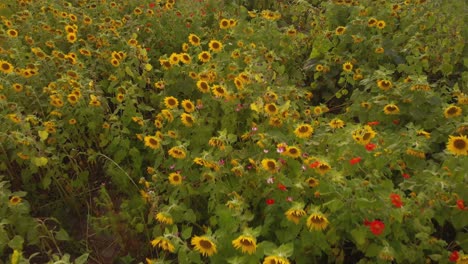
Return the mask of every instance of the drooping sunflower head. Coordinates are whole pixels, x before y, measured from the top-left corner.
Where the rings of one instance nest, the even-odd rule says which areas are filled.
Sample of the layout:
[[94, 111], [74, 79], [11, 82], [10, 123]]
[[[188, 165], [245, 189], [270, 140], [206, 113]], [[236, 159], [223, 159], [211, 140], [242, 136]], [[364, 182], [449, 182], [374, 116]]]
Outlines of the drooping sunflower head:
[[239, 249], [243, 252], [241, 253], [253, 254], [255, 253], [257, 245], [256, 242], [256, 238], [251, 236], [241, 235], [236, 239], [232, 241], [232, 244], [234, 248]]
[[151, 241], [151, 245], [154, 247], [158, 247], [163, 250], [168, 251], [172, 253], [175, 252], [175, 248], [171, 241], [164, 237], [160, 236]]
[[216, 245], [212, 240], [212, 239], [206, 236], [194, 236], [191, 240], [191, 245], [194, 246], [195, 250], [196, 250], [205, 256], [211, 256], [217, 253], [217, 249]]
[[377, 82], [377, 86], [381, 89], [385, 91], [386, 91], [390, 90], [393, 86], [392, 82], [389, 80], [378, 80]]
[[319, 174], [323, 175], [329, 171], [331, 170], [331, 166], [326, 162], [320, 162], [320, 164], [316, 167], [316, 171], [317, 170]]
[[390, 115], [395, 115], [400, 113], [400, 110], [398, 106], [394, 104], [388, 104], [384, 106], [383, 110], [385, 114]]
[[341, 119], [336, 118], [334, 119], [329, 122], [329, 126], [333, 129], [343, 128], [345, 124]]
[[156, 214], [155, 219], [159, 222], [163, 224], [172, 225], [173, 223], [173, 219], [171, 215], [167, 212], [160, 212]]
[[306, 215], [306, 212], [302, 209], [294, 208], [288, 209], [285, 213], [286, 218], [290, 221], [295, 222], [293, 223], [298, 224], [301, 218]]
[[264, 258], [263, 264], [290, 264], [289, 260], [286, 258], [279, 256], [268, 256]]
[[346, 31], [346, 27], [340, 26], [335, 29], [335, 34], [338, 35], [343, 35]]
[[307, 225], [310, 231], [311, 230], [325, 230], [329, 223], [328, 219], [322, 214], [320, 213], [313, 213], [308, 217], [307, 221]]
[[172, 147], [168, 152], [169, 155], [174, 158], [179, 159], [184, 159], [186, 157], [186, 153], [184, 149], [180, 147]]
[[225, 88], [223, 86], [219, 85], [214, 85], [211, 89], [213, 93], [216, 97], [225, 97], [227, 96], [227, 92]]
[[450, 153], [454, 155], [467, 156], [468, 154], [468, 139], [466, 135], [461, 135], [459, 136], [450, 136], [448, 141], [447, 144], [447, 149]]

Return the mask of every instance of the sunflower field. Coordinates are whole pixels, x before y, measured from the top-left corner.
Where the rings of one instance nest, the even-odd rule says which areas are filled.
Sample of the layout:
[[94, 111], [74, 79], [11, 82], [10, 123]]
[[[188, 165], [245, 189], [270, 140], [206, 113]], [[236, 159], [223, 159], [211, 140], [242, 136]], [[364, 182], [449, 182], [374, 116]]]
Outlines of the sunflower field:
[[462, 1], [424, 0], [133, 0], [122, 1], [96, 0], [2, 0], [0, 8], [0, 264], [51, 263], [216, 263], [244, 264], [385, 263], [468, 263], [468, 64], [466, 3]]

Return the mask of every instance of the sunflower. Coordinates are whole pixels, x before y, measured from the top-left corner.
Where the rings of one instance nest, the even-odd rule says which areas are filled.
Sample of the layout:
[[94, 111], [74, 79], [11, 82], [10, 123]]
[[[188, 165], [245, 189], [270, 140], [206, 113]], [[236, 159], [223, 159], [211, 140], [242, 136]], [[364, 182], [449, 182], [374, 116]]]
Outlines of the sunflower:
[[181, 104], [185, 111], [185, 112], [189, 113], [194, 112], [195, 108], [195, 106], [193, 102], [187, 99], [186, 99], [184, 100], [183, 100]]
[[276, 104], [272, 103], [269, 103], [264, 106], [265, 113], [266, 112], [269, 116], [274, 115], [278, 113], [278, 106], [277, 108]]
[[325, 230], [329, 223], [328, 219], [322, 214], [320, 213], [313, 213], [308, 217], [307, 221], [307, 225], [310, 231], [311, 230]]
[[17, 93], [22, 91], [23, 89], [23, 85], [18, 83], [15, 83], [11, 86], [13, 86], [13, 88]]
[[68, 95], [67, 94], [67, 98], [68, 102], [72, 105], [76, 105], [74, 104], [78, 103], [79, 98], [76, 94], [72, 93]]
[[392, 82], [388, 80], [378, 80], [377, 82], [377, 86], [382, 90], [386, 91], [390, 90], [393, 86]]
[[221, 51], [223, 47], [222, 43], [216, 40], [211, 40], [208, 45], [210, 50], [214, 52], [219, 52]]
[[160, 139], [155, 136], [145, 136], [144, 138], [145, 146], [146, 146], [152, 149], [157, 149], [161, 147], [161, 144], [159, 140]]
[[458, 136], [450, 136], [448, 141], [447, 144], [447, 148], [449, 152], [455, 155], [468, 155], [468, 139], [466, 135], [462, 135]]
[[414, 149], [409, 148], [406, 150], [406, 154], [422, 159], [425, 159], [425, 153]]
[[335, 34], [338, 35], [343, 35], [346, 31], [346, 27], [340, 26], [335, 29]]
[[173, 253], [175, 252], [175, 248], [171, 241], [164, 237], [160, 236], [151, 241], [151, 245], [154, 247], [158, 247], [166, 251]]
[[14, 195], [16, 196], [12, 196], [9, 200], [9, 204], [12, 206], [15, 206], [22, 202], [22, 198], [18, 196]]
[[172, 147], [168, 152], [169, 155], [174, 158], [179, 159], [184, 159], [186, 157], [186, 153], [185, 150], [180, 147]]
[[266, 158], [261, 161], [261, 164], [264, 169], [270, 172], [276, 172], [278, 168], [275, 160]]
[[343, 128], [345, 124], [341, 119], [336, 118], [332, 120], [329, 123], [329, 125], [332, 129]]
[[219, 27], [222, 29], [226, 29], [230, 27], [230, 24], [228, 19], [222, 18], [224, 19], [221, 19], [219, 23]]
[[462, 114], [462, 109], [460, 107], [452, 105], [451, 105], [445, 109], [444, 112], [444, 116], [447, 118], [451, 118], [459, 116]]
[[238, 77], [234, 77], [234, 83], [237, 89], [239, 90], [243, 90], [244, 88], [244, 84], [242, 80]]
[[193, 34], [189, 34], [188, 39], [191, 45], [192, 44], [194, 46], [199, 46], [200, 44], [200, 39], [197, 35]]
[[297, 137], [302, 138], [308, 138], [313, 134], [314, 130], [312, 126], [308, 124], [299, 124], [301, 125], [297, 126], [294, 132]]
[[384, 52], [385, 51], [383, 47], [378, 47], [373, 51], [378, 54], [383, 54]]
[[331, 166], [326, 162], [320, 162], [320, 164], [316, 167], [316, 171], [317, 170], [319, 174], [323, 175], [329, 171], [331, 170]]
[[344, 63], [342, 67], [345, 72], [351, 72], [353, 68], [353, 64], [351, 62], [348, 62]]
[[198, 54], [198, 57], [199, 61], [200, 61], [204, 63], [209, 62], [211, 58], [211, 54], [210, 53], [206, 51], [202, 51], [202, 52]]
[[382, 29], [385, 28], [386, 24], [386, 22], [382, 20], [378, 21], [377, 20], [376, 26], [378, 29]]
[[172, 96], [168, 96], [170, 97], [165, 97], [164, 99], [164, 103], [167, 108], [172, 109], [176, 108], [179, 104], [178, 100], [176, 100], [178, 99]]
[[176, 53], [172, 53], [169, 58], [169, 62], [171, 65], [175, 65], [179, 63], [180, 62], [180, 58], [178, 54]]
[[239, 249], [243, 252], [242, 253], [254, 254], [256, 250], [257, 245], [256, 244], [256, 238], [252, 237], [253, 236], [240, 235], [239, 237], [232, 241], [232, 244], [234, 248]]
[[282, 119], [278, 117], [271, 117], [269, 120], [268, 124], [271, 126], [276, 127], [282, 127], [283, 123]]
[[183, 179], [181, 175], [178, 173], [170, 173], [168, 177], [169, 183], [172, 185], [176, 186], [182, 184]]
[[6, 61], [2, 60], [0, 60], [0, 72], [2, 72], [6, 74], [12, 73], [14, 70], [14, 69], [13, 65]]
[[7, 35], [10, 37], [15, 38], [18, 36], [18, 31], [14, 29], [8, 29], [7, 31]]
[[400, 113], [400, 110], [398, 106], [394, 104], [389, 104], [385, 105], [383, 110], [385, 114], [390, 115], [395, 115]]
[[67, 41], [70, 43], [74, 43], [75, 41], [76, 43], [77, 37], [75, 33], [68, 33], [67, 36]]
[[119, 60], [118, 60], [114, 58], [113, 57], [110, 61], [110, 62], [114, 67], [118, 67], [120, 64]]
[[427, 139], [430, 139], [431, 137], [431, 133], [423, 130], [419, 130], [416, 132], [417, 136], [423, 136]]
[[301, 156], [301, 150], [298, 148], [294, 146], [288, 146], [284, 152], [282, 154], [293, 158], [297, 158]]
[[181, 120], [184, 125], [188, 127], [192, 127], [195, 122], [195, 119], [194, 118], [191, 114], [183, 113], [181, 115]]
[[216, 245], [215, 244], [211, 239], [206, 236], [196, 236], [191, 239], [191, 245], [193, 245], [195, 249], [205, 256], [210, 256], [214, 255], [217, 251]]
[[173, 219], [171, 215], [167, 212], [160, 212], [156, 214], [155, 219], [159, 222], [163, 224], [172, 225], [173, 223]]
[[162, 69], [166, 69], [166, 70], [171, 68], [172, 65], [170, 61], [166, 59], [159, 59], [160, 65], [164, 68]]
[[214, 85], [211, 89], [213, 93], [216, 97], [226, 97], [227, 93], [226, 89], [222, 86], [218, 85]]
[[288, 210], [285, 213], [286, 218], [290, 221], [295, 222], [293, 223], [298, 224], [300, 220], [306, 213], [303, 209], [292, 208]]
[[312, 177], [309, 178], [304, 181], [309, 185], [310, 189], [311, 188], [317, 187], [319, 184], [319, 180], [316, 179]]
[[374, 27], [376, 24], [378, 20], [377, 19], [372, 17], [373, 18], [369, 18], [368, 21], [368, 26], [370, 27]]
[[288, 259], [280, 256], [268, 256], [264, 259], [263, 264], [290, 264], [290, 263]]
[[180, 55], [179, 53], [179, 58], [182, 63], [186, 64], [190, 64], [192, 59], [191, 60], [191, 56], [189, 54], [185, 53], [181, 53]]
[[198, 90], [203, 93], [206, 93], [210, 91], [210, 87], [207, 81], [202, 80], [198, 80], [196, 84]]

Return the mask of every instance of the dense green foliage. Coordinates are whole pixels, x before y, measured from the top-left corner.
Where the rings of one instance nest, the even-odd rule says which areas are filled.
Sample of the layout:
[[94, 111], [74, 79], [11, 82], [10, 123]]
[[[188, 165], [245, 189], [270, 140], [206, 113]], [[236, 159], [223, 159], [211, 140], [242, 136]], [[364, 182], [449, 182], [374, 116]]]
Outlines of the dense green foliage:
[[0, 263], [281, 263], [444, 263], [468, 260], [468, 207], [464, 206], [468, 198], [468, 103], [466, 41], [462, 1], [383, 0], [285, 1], [211, 1], [207, 0], [117, 1], [47, 1], [9, 0], [0, 6], [0, 147]]

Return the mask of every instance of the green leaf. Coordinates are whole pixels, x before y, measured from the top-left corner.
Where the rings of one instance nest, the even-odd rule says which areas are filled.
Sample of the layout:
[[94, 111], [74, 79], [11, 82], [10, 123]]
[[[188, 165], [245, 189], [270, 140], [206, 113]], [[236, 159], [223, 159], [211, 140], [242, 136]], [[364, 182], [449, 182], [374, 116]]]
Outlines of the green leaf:
[[192, 231], [193, 227], [189, 226], [185, 226], [187, 227], [184, 227], [182, 232], [181, 237], [186, 240], [187, 239], [191, 237], [192, 233]]
[[56, 232], [55, 236], [57, 240], [62, 241], [69, 241], [70, 239], [70, 238], [68, 234], [65, 230], [65, 229], [61, 228], [63, 229], [61, 229], [57, 232]]
[[291, 243], [284, 244], [282, 245], [276, 250], [274, 251], [277, 252], [279, 256], [280, 255], [287, 257], [293, 256], [292, 255], [294, 251], [294, 245], [291, 241]]
[[40, 141], [43, 142], [48, 138], [49, 133], [47, 131], [43, 130], [39, 131], [38, 130], [38, 134], [40, 138]]
[[374, 257], [378, 255], [382, 248], [379, 245], [375, 244], [370, 244], [367, 248], [365, 252], [365, 255], [369, 257]]
[[368, 230], [361, 228], [356, 228], [351, 231], [351, 234], [355, 241], [356, 241], [357, 245], [363, 245], [366, 241], [366, 231]]
[[33, 163], [38, 167], [44, 166], [47, 165], [48, 161], [49, 160], [45, 157], [34, 157], [32, 160]]
[[89, 257], [89, 253], [86, 253], [84, 254], [79, 257], [75, 259], [74, 263], [77, 264], [83, 264], [87, 263], [88, 257]]
[[20, 250], [22, 250], [24, 241], [24, 238], [18, 235], [16, 235], [8, 242], [8, 246], [13, 249]]

